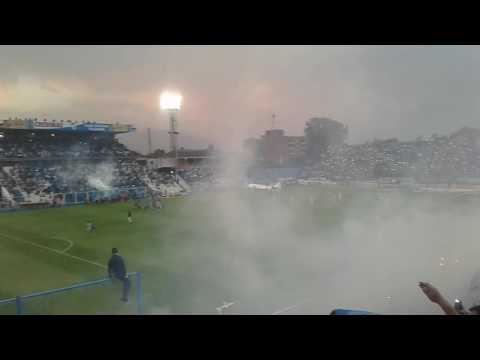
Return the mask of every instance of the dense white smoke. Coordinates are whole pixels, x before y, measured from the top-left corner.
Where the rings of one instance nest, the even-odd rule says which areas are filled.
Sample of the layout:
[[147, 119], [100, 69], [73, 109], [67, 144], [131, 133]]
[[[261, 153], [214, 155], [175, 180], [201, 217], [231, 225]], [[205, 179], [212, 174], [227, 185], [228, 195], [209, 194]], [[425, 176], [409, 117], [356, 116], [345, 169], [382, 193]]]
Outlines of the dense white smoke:
[[114, 179], [114, 165], [110, 162], [103, 162], [95, 165], [78, 163], [79, 164], [71, 164], [65, 168], [57, 171], [58, 176], [66, 183], [75, 186], [74, 184], [84, 184], [94, 188], [99, 191], [107, 191], [112, 189], [112, 183]]
[[[473, 303], [469, 290], [471, 280], [478, 268], [478, 257], [480, 246], [477, 236], [480, 230], [478, 200], [460, 199], [451, 194], [424, 194], [396, 191], [385, 193], [335, 187], [313, 186], [278, 192], [236, 190], [204, 195], [205, 209], [196, 232], [198, 238], [217, 238], [216, 243], [204, 244], [201, 239], [191, 250], [198, 259], [207, 246], [213, 259], [200, 264], [196, 271], [208, 279], [202, 291], [208, 294], [212, 312], [224, 301], [236, 301], [230, 313], [259, 313], [270, 314], [287, 307], [286, 313], [327, 314], [335, 308], [362, 309], [384, 314], [437, 314], [442, 312], [427, 299], [418, 287], [418, 281], [432, 282], [449, 299], [462, 298], [466, 307]], [[244, 162], [237, 158], [225, 167], [225, 176], [242, 175]], [[204, 307], [191, 305], [187, 312], [210, 312]], [[193, 206], [202, 199], [197, 196], [188, 200]], [[341, 204], [337, 204], [339, 191], [344, 191]], [[312, 195], [316, 200], [312, 206], [309, 199]]]
[[111, 185], [114, 178], [114, 169], [113, 164], [109, 163], [98, 164], [94, 169], [93, 172], [87, 175], [86, 177], [88, 185], [100, 191], [108, 191], [112, 189]]
[[166, 307], [153, 307], [149, 308], [149, 313], [152, 315], [173, 315], [174, 313], [170, 308]]

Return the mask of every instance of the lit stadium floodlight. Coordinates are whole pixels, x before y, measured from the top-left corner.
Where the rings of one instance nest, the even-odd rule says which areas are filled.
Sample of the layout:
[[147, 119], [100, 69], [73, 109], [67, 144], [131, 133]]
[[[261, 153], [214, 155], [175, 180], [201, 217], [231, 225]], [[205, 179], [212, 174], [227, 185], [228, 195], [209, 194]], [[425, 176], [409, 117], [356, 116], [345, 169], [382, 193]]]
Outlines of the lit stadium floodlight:
[[177, 129], [177, 113], [181, 108], [182, 102], [182, 98], [181, 94], [173, 92], [165, 91], [160, 96], [160, 107], [162, 111], [168, 112], [169, 116], [170, 127], [169, 131], [170, 143], [170, 151], [174, 153], [175, 159], [175, 170], [177, 170], [178, 166], [177, 138], [179, 133]]
[[182, 97], [181, 95], [177, 93], [167, 92], [163, 92], [160, 97], [160, 107], [162, 110], [169, 111], [176, 111], [180, 110], [182, 102]]

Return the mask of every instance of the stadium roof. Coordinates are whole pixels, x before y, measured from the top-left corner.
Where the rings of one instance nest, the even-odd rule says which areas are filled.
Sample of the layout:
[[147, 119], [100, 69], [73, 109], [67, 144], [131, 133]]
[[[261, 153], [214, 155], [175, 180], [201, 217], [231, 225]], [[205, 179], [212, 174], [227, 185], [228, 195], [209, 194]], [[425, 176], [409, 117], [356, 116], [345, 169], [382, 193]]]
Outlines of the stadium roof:
[[122, 124], [117, 123], [113, 124], [107, 123], [88, 122], [86, 121], [78, 122], [67, 120], [54, 120], [20, 119], [12, 119], [0, 120], [0, 130], [41, 130], [70, 133], [86, 133], [90, 132], [101, 133], [107, 133], [118, 134], [132, 132], [136, 130], [132, 125]]

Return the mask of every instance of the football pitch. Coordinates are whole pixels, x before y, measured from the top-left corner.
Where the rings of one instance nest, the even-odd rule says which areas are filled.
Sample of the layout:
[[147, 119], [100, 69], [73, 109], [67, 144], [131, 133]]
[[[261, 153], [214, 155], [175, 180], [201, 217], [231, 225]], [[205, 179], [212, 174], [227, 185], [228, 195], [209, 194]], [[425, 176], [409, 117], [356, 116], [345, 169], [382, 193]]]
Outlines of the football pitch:
[[[144, 312], [148, 314], [216, 314], [216, 308], [226, 301], [238, 302], [237, 313], [270, 313], [309, 295], [297, 292], [293, 284], [297, 281], [298, 272], [289, 277], [288, 267], [299, 266], [292, 259], [303, 244], [275, 239], [288, 230], [288, 235], [311, 241], [320, 233], [327, 239], [340, 233], [343, 220], [357, 208], [356, 215], [362, 222], [362, 210], [381, 200], [374, 191], [356, 191], [334, 187], [294, 187], [279, 192], [257, 191], [225, 191], [163, 200], [163, 208], [158, 210], [142, 210], [134, 208], [132, 203], [105, 204], [5, 213], [0, 216], [0, 299], [4, 299], [106, 277], [106, 265], [113, 247], [117, 247], [126, 261], [127, 271], [142, 273]], [[131, 300], [127, 305], [120, 301], [120, 284], [77, 290], [55, 295], [33, 299], [26, 303], [26, 313], [38, 314], [134, 314], [135, 283], [132, 283]], [[248, 276], [252, 268], [250, 261], [255, 261], [256, 270], [268, 277], [269, 281], [255, 283], [256, 276]], [[14, 314], [14, 306], [0, 306], [0, 314]], [[315, 274], [304, 272], [302, 281], [315, 281]], [[96, 231], [88, 232], [85, 225], [90, 220], [96, 224]], [[133, 225], [127, 222], [127, 211], [133, 211]], [[266, 295], [272, 292], [282, 295], [273, 299]]]

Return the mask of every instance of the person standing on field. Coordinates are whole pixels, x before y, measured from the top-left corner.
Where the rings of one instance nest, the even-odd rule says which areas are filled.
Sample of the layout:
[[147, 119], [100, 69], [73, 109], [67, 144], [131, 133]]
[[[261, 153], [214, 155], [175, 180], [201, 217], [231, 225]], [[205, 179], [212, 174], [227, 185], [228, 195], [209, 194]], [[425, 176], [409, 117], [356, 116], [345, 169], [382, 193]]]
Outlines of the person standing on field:
[[128, 216], [127, 218], [129, 223], [132, 224], [133, 222], [132, 216], [132, 212], [130, 211], [128, 211]]
[[118, 253], [119, 252], [117, 248], [112, 248], [112, 255], [108, 263], [108, 275], [111, 279], [114, 277], [122, 282], [123, 286], [123, 291], [121, 301], [128, 302], [128, 295], [130, 288], [130, 281], [128, 277], [124, 260]]
[[96, 227], [92, 220], [89, 220], [87, 223], [87, 230], [88, 232], [92, 232], [96, 230]]

